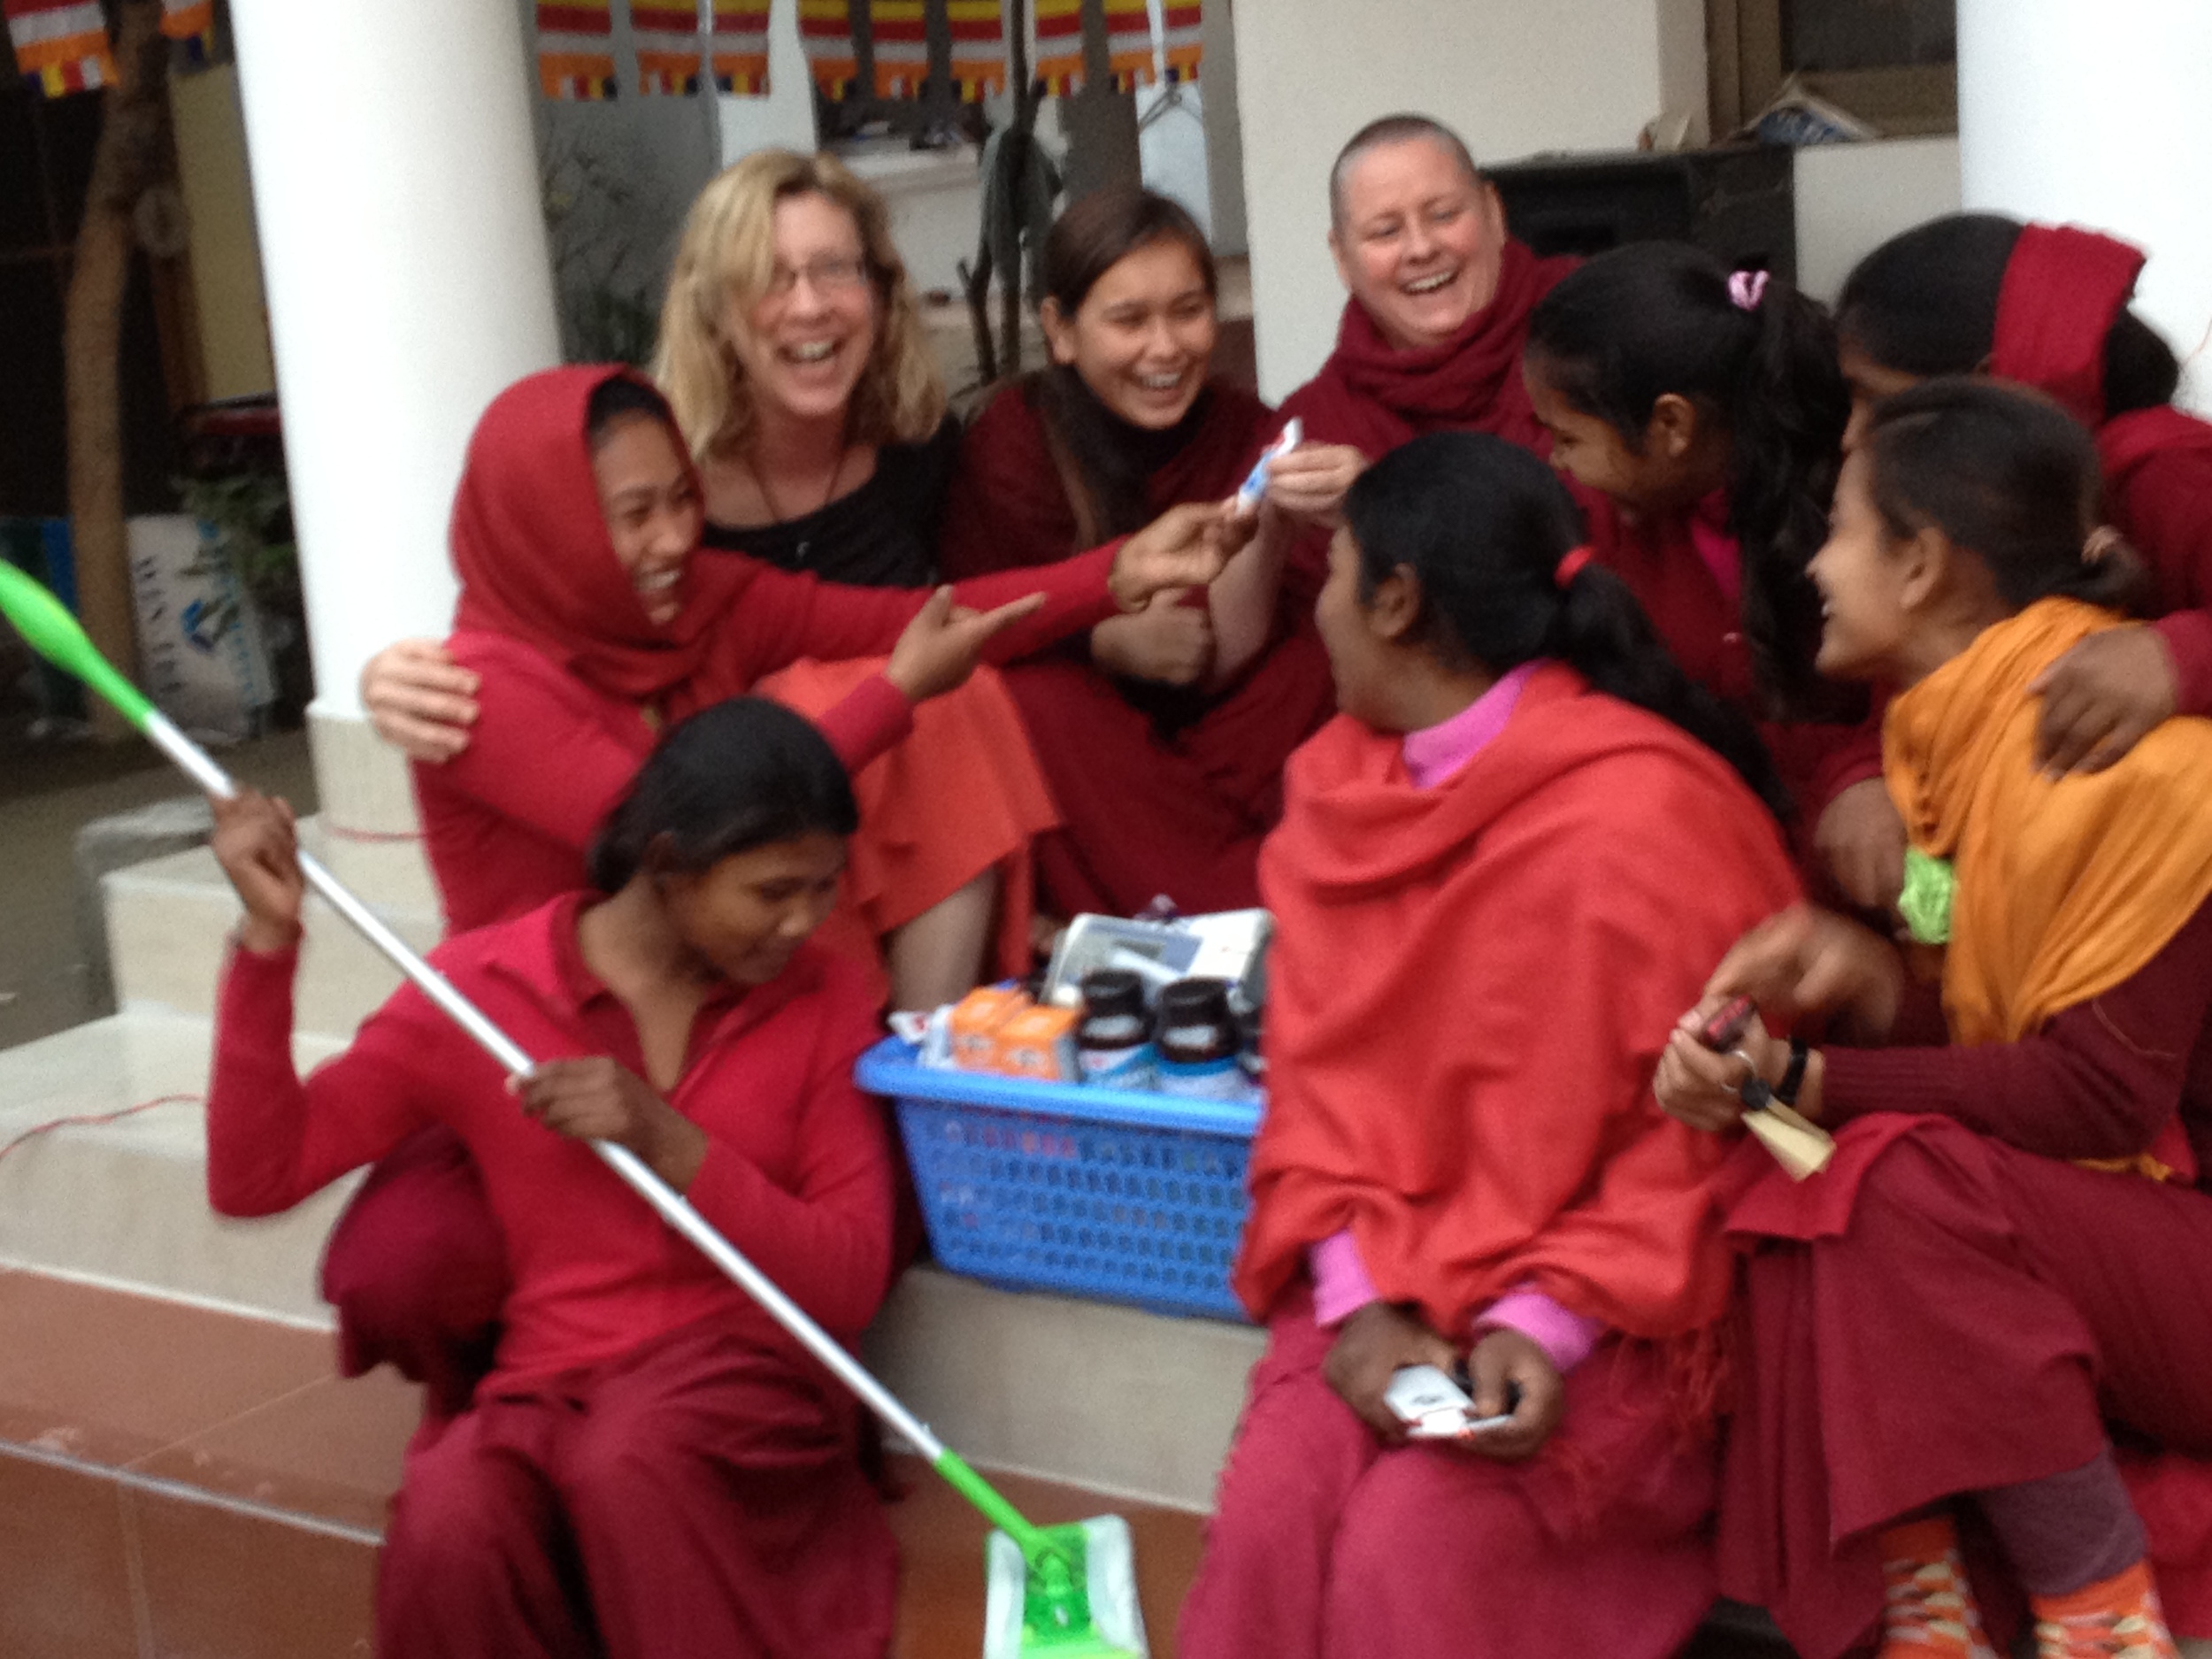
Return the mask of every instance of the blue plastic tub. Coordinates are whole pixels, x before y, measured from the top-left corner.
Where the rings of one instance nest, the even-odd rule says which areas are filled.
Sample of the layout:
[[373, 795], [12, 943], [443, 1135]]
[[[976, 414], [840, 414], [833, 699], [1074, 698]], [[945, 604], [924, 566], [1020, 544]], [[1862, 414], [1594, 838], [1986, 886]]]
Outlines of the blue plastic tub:
[[1158, 1312], [1245, 1320], [1227, 1280], [1248, 1205], [1244, 1176], [1260, 1106], [1181, 1100], [1154, 1094], [1026, 1080], [919, 1066], [912, 1046], [890, 1037], [863, 1056], [856, 1072], [860, 1087], [894, 1099], [934, 1255], [947, 1269], [1007, 1286], [1133, 1303]]

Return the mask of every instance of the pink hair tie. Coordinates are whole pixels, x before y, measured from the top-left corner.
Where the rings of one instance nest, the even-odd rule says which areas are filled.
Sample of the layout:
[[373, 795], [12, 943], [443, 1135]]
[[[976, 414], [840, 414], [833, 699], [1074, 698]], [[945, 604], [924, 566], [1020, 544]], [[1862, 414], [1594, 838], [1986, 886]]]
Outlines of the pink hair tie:
[[1764, 271], [1739, 271], [1731, 273], [1728, 287], [1732, 301], [1739, 309], [1747, 311], [1755, 311], [1761, 303], [1770, 280], [1770, 273]]
[[1594, 559], [1594, 548], [1586, 543], [1571, 550], [1560, 559], [1554, 572], [1554, 581], [1562, 591], [1568, 588], [1583, 570]]

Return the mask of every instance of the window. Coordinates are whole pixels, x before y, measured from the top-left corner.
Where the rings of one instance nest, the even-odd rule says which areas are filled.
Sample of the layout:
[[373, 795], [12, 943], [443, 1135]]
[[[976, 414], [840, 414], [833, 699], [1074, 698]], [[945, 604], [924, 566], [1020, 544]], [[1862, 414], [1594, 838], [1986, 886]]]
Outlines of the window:
[[1734, 133], [1755, 119], [1789, 80], [1796, 77], [1807, 90], [1865, 121], [1888, 137], [1956, 130], [1956, 29], [1955, 0], [1707, 0], [1709, 71], [1715, 134]]

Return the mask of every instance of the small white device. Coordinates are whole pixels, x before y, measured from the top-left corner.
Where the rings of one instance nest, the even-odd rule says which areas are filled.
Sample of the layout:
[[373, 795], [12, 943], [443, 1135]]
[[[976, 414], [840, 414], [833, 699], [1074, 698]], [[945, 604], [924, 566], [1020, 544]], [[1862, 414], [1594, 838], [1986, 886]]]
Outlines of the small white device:
[[1066, 1007], [1079, 1003], [1082, 978], [1098, 968], [1119, 968], [1135, 971], [1147, 983], [1148, 997], [1163, 985], [1185, 978], [1217, 978], [1230, 982], [1233, 999], [1246, 1009], [1261, 1005], [1265, 996], [1265, 954], [1275, 926], [1271, 913], [1263, 908], [1208, 914], [1156, 922], [1091, 914], [1078, 915], [1060, 937], [1048, 970], [1042, 1000]]
[[1265, 491], [1273, 461], [1297, 447], [1302, 441], [1302, 425], [1299, 418], [1294, 416], [1286, 425], [1279, 436], [1263, 451], [1233, 498], [1233, 511], [1240, 516], [1256, 511]]
[[1436, 1366], [1425, 1364], [1402, 1368], [1395, 1371], [1385, 1394], [1385, 1402], [1407, 1427], [1410, 1439], [1455, 1439], [1467, 1434], [1501, 1427], [1513, 1422], [1512, 1413], [1491, 1417], [1476, 1417], [1472, 1399], [1453, 1378]]

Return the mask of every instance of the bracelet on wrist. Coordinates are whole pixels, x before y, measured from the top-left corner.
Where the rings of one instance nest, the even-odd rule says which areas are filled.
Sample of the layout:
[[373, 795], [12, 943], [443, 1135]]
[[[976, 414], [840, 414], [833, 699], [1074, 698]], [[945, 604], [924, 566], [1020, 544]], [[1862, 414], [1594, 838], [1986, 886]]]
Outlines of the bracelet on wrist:
[[1810, 1054], [1809, 1047], [1802, 1038], [1793, 1037], [1789, 1045], [1789, 1059], [1781, 1078], [1772, 1087], [1773, 1097], [1785, 1105], [1794, 1107], [1804, 1080]]

